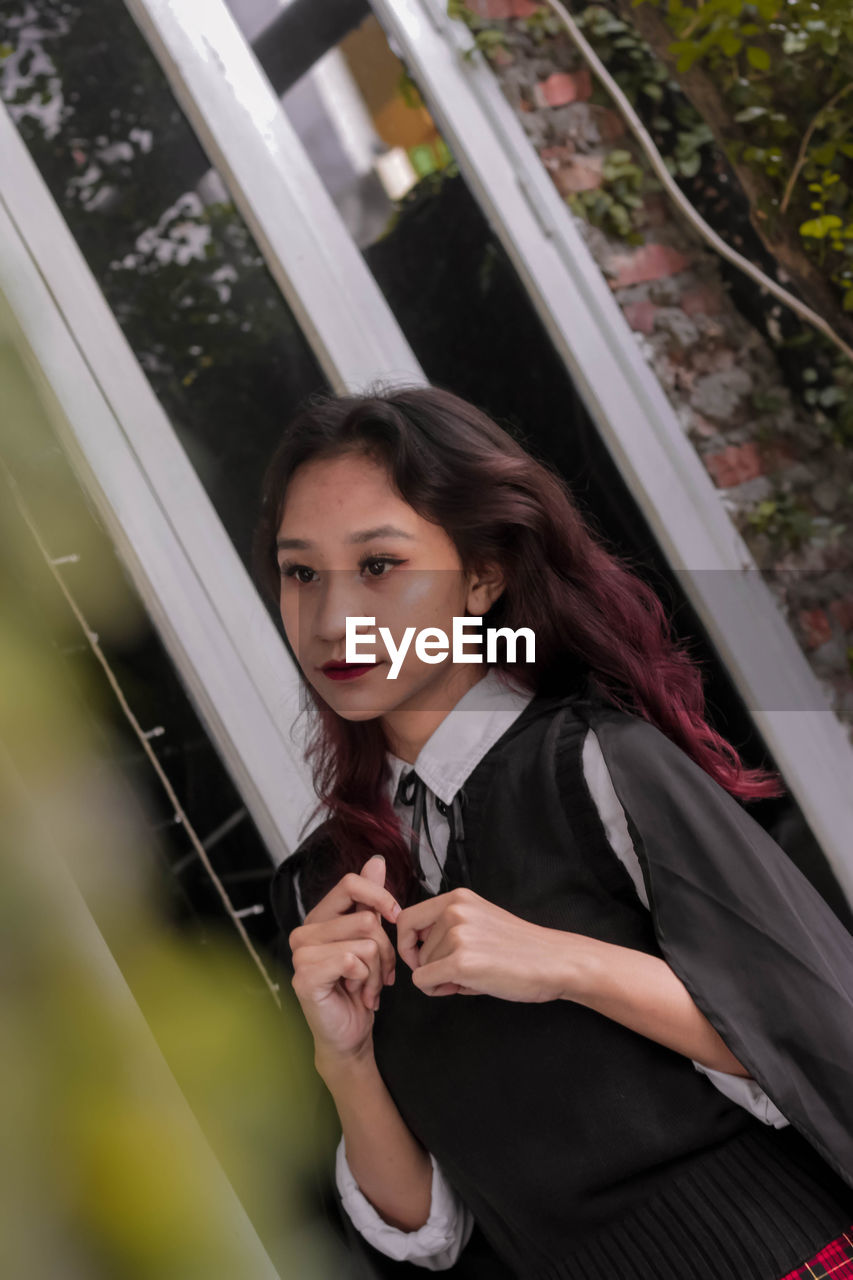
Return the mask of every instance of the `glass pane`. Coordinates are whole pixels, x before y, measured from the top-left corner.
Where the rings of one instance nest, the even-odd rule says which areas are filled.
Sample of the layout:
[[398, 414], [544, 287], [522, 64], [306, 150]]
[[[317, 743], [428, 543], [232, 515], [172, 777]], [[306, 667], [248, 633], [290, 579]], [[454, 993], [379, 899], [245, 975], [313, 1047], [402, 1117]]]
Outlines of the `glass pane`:
[[[704, 671], [709, 717], [726, 737], [738, 743], [749, 763], [773, 765], [748, 711], [633, 496], [621, 476], [511, 262], [460, 171], [406, 67], [393, 50], [376, 16], [363, 5], [346, 6], [335, 42], [317, 55], [319, 40], [303, 5], [298, 16], [270, 0], [230, 0], [231, 8], [263, 60], [293, 124], [429, 380], [473, 401], [521, 438], [526, 447], [555, 464], [570, 483], [578, 503], [613, 548], [647, 577], [673, 616], [675, 632], [688, 640]], [[752, 804], [751, 809], [843, 912], [845, 902], [797, 805], [788, 797]], [[302, 72], [294, 82], [276, 73], [275, 49], [288, 40], [288, 73]]]
[[[176, 926], [192, 934], [201, 946], [211, 941], [211, 929], [241, 945], [235, 926], [182, 820], [168, 796], [39, 545], [39, 539], [96, 639], [108, 666], [235, 909], [256, 949], [270, 946], [276, 929], [267, 898], [272, 865], [266, 847], [186, 694], [177, 673], [115, 553], [113, 545], [85, 497], [52, 430], [38, 396], [13, 346], [0, 335], [0, 381], [4, 388], [4, 410], [0, 440], [0, 486], [3, 534], [4, 597], [21, 603], [13, 621], [53, 647], [57, 676], [77, 702], [78, 718], [89, 725], [91, 754], [133, 785], [158, 863], [163, 905]], [[260, 994], [267, 990], [260, 971], [252, 968]]]
[[256, 245], [178, 106], [159, 66], [123, 4], [108, 0], [7, 0], [0, 23], [0, 93], [246, 565], [262, 469], [291, 410], [306, 393], [328, 385], [309, 346], [267, 270]]

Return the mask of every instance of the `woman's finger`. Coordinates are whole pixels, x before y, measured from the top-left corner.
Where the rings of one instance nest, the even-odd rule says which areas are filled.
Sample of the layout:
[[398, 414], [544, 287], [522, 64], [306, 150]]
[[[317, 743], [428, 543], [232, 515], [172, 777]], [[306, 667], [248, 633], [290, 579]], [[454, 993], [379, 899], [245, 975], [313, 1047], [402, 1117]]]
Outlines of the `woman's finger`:
[[410, 906], [401, 913], [397, 922], [397, 951], [413, 971], [420, 965], [419, 944], [425, 942], [434, 926], [448, 908], [450, 894], [441, 894]]
[[360, 904], [374, 909], [390, 923], [395, 923], [402, 909], [400, 905], [389, 891], [364, 876], [353, 872], [345, 874], [341, 879], [307, 915], [304, 922], [319, 922], [347, 912]]
[[353, 982], [362, 987], [362, 997], [367, 1009], [374, 1009], [382, 989], [382, 971], [377, 941], [370, 938], [356, 938], [338, 942], [302, 946], [294, 954], [294, 991], [316, 1001], [325, 999], [338, 981]]
[[[419, 946], [416, 941], [413, 949], [416, 960], [416, 967], [422, 967], [451, 953], [454, 947], [454, 929], [444, 914], [438, 918], [434, 923], [418, 931], [417, 938], [421, 941]], [[412, 949], [408, 949], [405, 959], [412, 953]]]
[[352, 938], [375, 938], [380, 949], [383, 976], [385, 983], [393, 976], [396, 965], [396, 955], [393, 945], [384, 930], [378, 915], [375, 911], [366, 908], [362, 912], [347, 914], [317, 923], [305, 923], [296, 927], [290, 934], [288, 940], [292, 953], [305, 946], [342, 941]]
[[451, 953], [414, 970], [412, 979], [415, 986], [428, 995], [456, 994], [464, 986], [467, 994], [479, 994], [476, 989], [464, 981], [465, 976], [460, 971], [460, 964], [458, 955]]
[[354, 951], [321, 946], [303, 949], [302, 959], [295, 967], [292, 985], [299, 999], [317, 1002], [324, 1000], [339, 981], [349, 977], [365, 981], [369, 975], [369, 964]]
[[[377, 853], [367, 860], [361, 870], [360, 875], [364, 878], [381, 887], [385, 886], [386, 870], [386, 861], [383, 855]], [[389, 985], [393, 984], [395, 978], [396, 954], [391, 946], [391, 960], [389, 965], [386, 961], [384, 972], [384, 982]], [[379, 923], [379, 915], [377, 911], [360, 902], [355, 909], [355, 913], [369, 914]], [[380, 924], [380, 932], [385, 936]]]
[[[385, 884], [386, 872], [386, 862], [383, 855], [376, 854], [367, 860], [363, 866], [360, 873], [361, 877], [383, 888]], [[358, 903], [355, 911], [371, 910], [366, 904]]]

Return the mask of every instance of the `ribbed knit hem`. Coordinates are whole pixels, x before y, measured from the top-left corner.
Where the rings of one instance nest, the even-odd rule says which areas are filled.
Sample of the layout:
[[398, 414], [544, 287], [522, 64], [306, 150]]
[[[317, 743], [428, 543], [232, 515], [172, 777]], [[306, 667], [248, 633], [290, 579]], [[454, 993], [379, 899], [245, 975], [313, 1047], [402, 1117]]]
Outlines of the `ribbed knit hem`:
[[853, 1190], [847, 1186], [809, 1150], [802, 1168], [784, 1150], [804, 1154], [803, 1140], [790, 1129], [741, 1134], [700, 1159], [632, 1213], [573, 1251], [563, 1262], [547, 1265], [537, 1262], [517, 1271], [522, 1280], [647, 1280], [780, 1280], [850, 1225], [853, 1214]]

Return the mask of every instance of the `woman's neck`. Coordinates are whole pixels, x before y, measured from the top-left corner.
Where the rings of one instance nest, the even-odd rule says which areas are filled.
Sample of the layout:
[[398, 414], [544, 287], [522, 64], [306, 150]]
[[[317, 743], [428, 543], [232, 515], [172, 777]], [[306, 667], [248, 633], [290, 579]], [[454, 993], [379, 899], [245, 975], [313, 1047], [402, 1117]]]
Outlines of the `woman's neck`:
[[453, 668], [451, 674], [452, 678], [440, 686], [430, 686], [404, 704], [383, 716], [381, 720], [388, 749], [391, 753], [410, 765], [414, 764], [421, 750], [450, 712], [467, 692], [484, 678], [485, 672], [466, 665]]

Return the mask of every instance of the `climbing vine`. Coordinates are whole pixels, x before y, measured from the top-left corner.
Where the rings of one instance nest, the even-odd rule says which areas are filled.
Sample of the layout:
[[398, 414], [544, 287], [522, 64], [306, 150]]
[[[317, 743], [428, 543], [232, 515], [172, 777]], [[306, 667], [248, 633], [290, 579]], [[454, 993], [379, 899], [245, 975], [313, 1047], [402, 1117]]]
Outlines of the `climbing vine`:
[[772, 235], [782, 219], [793, 222], [805, 249], [839, 292], [842, 309], [853, 312], [853, 8], [847, 0], [701, 0], [696, 5], [670, 0], [633, 0], [633, 8], [646, 3], [660, 9], [674, 38], [669, 48], [677, 73], [688, 73], [696, 64], [708, 70], [731, 114], [731, 127], [724, 146], [729, 159], [755, 171], [765, 186], [756, 204]]
[[[737, 246], [783, 268], [782, 280], [851, 341], [853, 337], [853, 5], [844, 0], [600, 0], [592, 4], [571, 4], [573, 16], [645, 124], [666, 165], [702, 214]], [[782, 330], [767, 336], [791, 354], [786, 363], [792, 385], [815, 412], [815, 421], [844, 448], [853, 440], [853, 368], [807, 331], [783, 317]], [[565, 198], [576, 213], [630, 244], [642, 240], [646, 220], [644, 197], [659, 185], [631, 141], [605, 158], [601, 184], [593, 190], [568, 193]], [[500, 64], [514, 27], [543, 46], [565, 31], [557, 15], [544, 3], [525, 18], [499, 21], [475, 15], [462, 0], [448, 0], [448, 13], [465, 22], [484, 55]], [[593, 98], [607, 103], [607, 94], [596, 85]]]
[[[696, 177], [703, 165], [712, 165], [713, 133], [691, 104], [684, 97], [664, 64], [656, 58], [637, 31], [603, 5], [593, 4], [575, 13], [576, 20], [613, 74], [625, 94], [641, 114], [672, 175], [685, 179]], [[657, 179], [631, 152], [620, 150], [608, 154], [603, 171], [603, 185], [601, 191], [579, 193], [568, 200], [573, 210], [631, 244], [643, 241], [643, 196], [660, 188]], [[529, 27], [533, 16], [521, 24]]]

